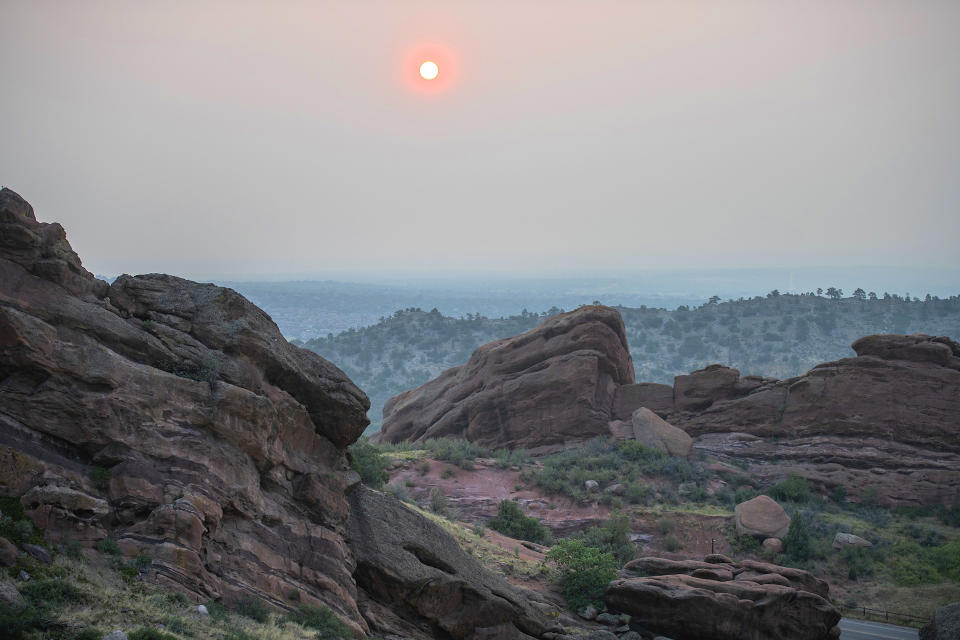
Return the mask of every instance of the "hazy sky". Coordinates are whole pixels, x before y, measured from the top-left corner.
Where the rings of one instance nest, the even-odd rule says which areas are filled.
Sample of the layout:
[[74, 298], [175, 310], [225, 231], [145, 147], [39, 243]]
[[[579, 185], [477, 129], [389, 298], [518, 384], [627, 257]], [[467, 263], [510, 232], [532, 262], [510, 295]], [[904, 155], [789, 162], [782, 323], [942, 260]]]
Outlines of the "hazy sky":
[[[98, 273], [165, 271], [189, 276], [324, 275], [360, 270], [536, 269], [850, 265], [960, 266], [960, 3], [956, 0], [641, 1], [315, 2], [111, 2], [0, 0], [0, 181], [30, 200], [42, 220], [62, 222], [88, 268]], [[415, 78], [416, 66], [425, 58], [438, 60], [441, 76], [431, 84]]]

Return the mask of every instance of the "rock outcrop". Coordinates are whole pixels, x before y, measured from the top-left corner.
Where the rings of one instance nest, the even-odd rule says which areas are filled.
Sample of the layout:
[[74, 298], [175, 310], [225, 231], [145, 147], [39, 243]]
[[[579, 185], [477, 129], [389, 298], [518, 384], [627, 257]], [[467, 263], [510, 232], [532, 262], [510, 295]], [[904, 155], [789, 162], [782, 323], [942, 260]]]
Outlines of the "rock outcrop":
[[620, 388], [615, 405], [615, 418], [622, 420], [644, 406], [694, 437], [696, 448], [715, 455], [756, 463], [749, 471], [763, 482], [775, 482], [792, 472], [809, 478], [824, 494], [842, 486], [854, 501], [861, 490], [874, 486], [881, 501], [889, 504], [952, 503], [960, 501], [960, 344], [948, 338], [922, 335], [881, 335], [864, 337], [852, 344], [857, 356], [819, 365], [803, 376], [781, 381], [753, 376], [741, 377], [737, 370], [716, 365], [676, 378], [669, 403], [664, 385], [631, 385]]
[[935, 612], [933, 620], [922, 628], [919, 633], [920, 640], [955, 640], [960, 637], [960, 602], [955, 602], [938, 608]]
[[822, 640], [838, 637], [840, 613], [828, 602], [828, 585], [804, 571], [753, 561], [729, 562], [674, 561], [658, 558], [643, 558], [627, 563], [620, 578], [608, 585], [605, 596], [608, 608], [631, 615], [631, 623], [678, 640], [709, 638], [716, 640]]
[[527, 448], [537, 453], [558, 450], [607, 433], [616, 394], [621, 385], [634, 383], [633, 365], [628, 351], [622, 318], [615, 309], [601, 306], [585, 306], [577, 310], [551, 317], [539, 326], [521, 335], [489, 343], [478, 348], [466, 364], [448, 370], [432, 381], [392, 398], [385, 406], [383, 426], [379, 438], [386, 442], [412, 441], [441, 436], [465, 438], [489, 447]]
[[161, 275], [123, 276], [110, 285], [90, 275], [72, 250], [60, 225], [37, 222], [31, 207], [11, 190], [0, 191], [0, 495], [17, 497], [50, 541], [69, 538], [90, 545], [109, 535], [128, 555], [149, 554], [157, 579], [199, 598], [259, 598], [279, 608], [288, 607], [287, 594], [299, 590], [305, 603], [325, 603], [360, 632], [367, 628], [357, 608], [352, 555], [345, 541], [350, 507], [345, 493], [360, 480], [348, 463], [345, 449], [366, 427], [367, 398], [338, 368], [313, 353], [290, 345], [267, 315], [232, 290]]
[[[389, 496], [362, 487], [351, 494], [352, 516], [350, 522], [350, 538], [357, 564], [355, 576], [365, 598], [361, 603], [366, 618], [377, 620], [379, 630], [403, 637], [427, 640], [439, 637], [460, 639], [540, 637], [544, 632], [560, 630], [537, 605], [536, 594], [520, 591], [501, 578], [485, 570], [443, 529]], [[365, 602], [380, 603], [370, 607]], [[549, 605], [540, 603], [548, 611]]]

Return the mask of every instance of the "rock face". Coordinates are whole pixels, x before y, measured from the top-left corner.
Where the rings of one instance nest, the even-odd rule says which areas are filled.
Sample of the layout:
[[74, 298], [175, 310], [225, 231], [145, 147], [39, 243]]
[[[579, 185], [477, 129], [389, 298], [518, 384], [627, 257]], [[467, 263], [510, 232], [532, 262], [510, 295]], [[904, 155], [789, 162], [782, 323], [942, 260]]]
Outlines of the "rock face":
[[[536, 594], [520, 591], [484, 569], [469, 555], [462, 550], [455, 539], [438, 526], [389, 496], [362, 487], [351, 494], [350, 541], [357, 561], [356, 578], [364, 597], [360, 602], [366, 618], [377, 620], [380, 631], [407, 638], [426, 639], [441, 637], [460, 639], [540, 637], [545, 632], [558, 630], [536, 606]], [[363, 602], [381, 602], [371, 607]]]
[[861, 537], [848, 533], [838, 532], [835, 536], [832, 545], [834, 549], [841, 549], [847, 547], [871, 547], [873, 546], [871, 542]]
[[750, 535], [760, 538], [783, 538], [787, 533], [791, 520], [781, 505], [771, 498], [765, 495], [761, 495], [735, 506], [735, 522], [738, 536]]
[[776, 482], [791, 473], [806, 477], [825, 494], [844, 486], [850, 499], [857, 500], [859, 491], [874, 486], [886, 504], [955, 503], [960, 499], [960, 344], [948, 338], [919, 335], [870, 335], [852, 344], [857, 356], [819, 365], [803, 376], [781, 381], [751, 376], [741, 377], [737, 370], [716, 365], [676, 378], [669, 403], [663, 385], [632, 385], [620, 388], [614, 417], [621, 420], [643, 405], [695, 438], [695, 447], [712, 454], [755, 464], [749, 471], [763, 482]]
[[658, 558], [641, 558], [625, 565], [622, 577], [609, 584], [605, 595], [608, 608], [631, 615], [632, 621], [651, 631], [679, 640], [698, 640], [705, 637], [714, 640], [823, 640], [840, 635], [836, 627], [841, 615], [827, 600], [828, 590], [826, 583], [803, 571], [756, 562], [727, 563], [665, 560]]
[[232, 290], [161, 275], [123, 276], [109, 286], [83, 269], [59, 225], [38, 223], [29, 204], [6, 188], [0, 192], [0, 495], [17, 497], [50, 540], [69, 538], [89, 545], [109, 535], [128, 555], [150, 554], [158, 580], [202, 599], [256, 597], [282, 608], [290, 591], [299, 590], [305, 603], [325, 603], [358, 631], [367, 629], [357, 607], [353, 556], [345, 541], [349, 508], [346, 492], [359, 481], [347, 462], [345, 449], [366, 427], [367, 398], [340, 370], [314, 353], [289, 345], [267, 315]]
[[384, 441], [394, 442], [444, 436], [465, 438], [489, 447], [527, 448], [535, 452], [558, 450], [607, 433], [616, 394], [621, 385], [634, 383], [633, 365], [628, 351], [622, 318], [616, 310], [601, 306], [588, 306], [552, 317], [539, 326], [521, 335], [489, 343], [477, 349], [466, 364], [448, 370], [423, 386], [396, 396], [385, 405], [383, 427], [379, 437]]
[[934, 618], [931, 622], [922, 628], [919, 633], [920, 640], [954, 640], [960, 637], [960, 602], [955, 602], [938, 608], [935, 613]]
[[689, 457], [692, 450], [693, 440], [685, 431], [669, 424], [652, 411], [642, 406], [632, 414], [630, 422], [614, 421], [609, 424], [611, 435], [618, 439], [634, 439], [648, 447], [660, 450], [672, 456]]

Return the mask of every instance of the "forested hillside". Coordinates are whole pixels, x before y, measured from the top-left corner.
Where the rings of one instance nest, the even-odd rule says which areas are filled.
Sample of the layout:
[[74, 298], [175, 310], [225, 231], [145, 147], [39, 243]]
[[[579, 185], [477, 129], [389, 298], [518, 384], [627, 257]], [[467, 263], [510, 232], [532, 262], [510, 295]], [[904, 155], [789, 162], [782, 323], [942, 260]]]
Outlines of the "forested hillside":
[[[929, 296], [924, 300], [891, 294], [874, 295], [858, 289], [853, 296], [844, 298], [841, 292], [830, 287], [825, 294], [780, 294], [774, 291], [766, 296], [722, 302], [716, 298], [697, 308], [682, 306], [674, 310], [618, 307], [624, 319], [638, 381], [672, 383], [673, 377], [715, 363], [729, 364], [745, 373], [785, 379], [804, 372], [819, 363], [853, 355], [850, 344], [859, 337], [876, 333], [926, 333], [960, 338], [960, 295], [944, 299]], [[372, 326], [310, 341], [303, 344], [340, 366], [371, 397], [371, 430], [379, 429], [383, 403], [392, 396], [423, 383], [448, 368], [465, 362], [478, 345], [528, 330], [560, 309], [493, 319], [471, 314], [461, 318], [447, 317], [435, 310], [427, 312], [415, 308], [402, 310]]]

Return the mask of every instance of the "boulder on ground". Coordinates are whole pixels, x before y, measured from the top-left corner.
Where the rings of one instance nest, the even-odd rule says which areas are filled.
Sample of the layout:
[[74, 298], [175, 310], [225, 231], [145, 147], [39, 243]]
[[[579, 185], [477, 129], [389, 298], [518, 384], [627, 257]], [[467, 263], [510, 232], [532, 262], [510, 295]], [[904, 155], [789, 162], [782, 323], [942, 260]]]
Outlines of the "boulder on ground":
[[770, 537], [763, 540], [762, 546], [764, 550], [772, 554], [782, 553], [784, 549], [783, 541], [779, 538]]
[[957, 640], [960, 636], [960, 602], [950, 603], [936, 609], [933, 620], [921, 629], [919, 633], [920, 640]]
[[668, 423], [648, 408], [642, 407], [634, 411], [629, 423], [617, 422], [611, 423], [610, 428], [611, 434], [618, 439], [633, 438], [645, 446], [662, 451], [672, 456], [689, 457], [692, 450], [693, 440], [686, 432]]
[[847, 547], [871, 547], [873, 546], [871, 542], [863, 538], [850, 533], [846, 533], [838, 532], [835, 536], [832, 545], [834, 549], [841, 549]]
[[14, 544], [5, 538], [0, 537], [0, 567], [10, 567], [16, 564], [19, 554], [18, 550]]
[[781, 505], [767, 495], [761, 495], [735, 506], [735, 521], [738, 536], [750, 535], [760, 538], [778, 538], [782, 539], [786, 536], [791, 520]]
[[0, 578], [0, 606], [12, 609], [19, 609], [25, 607], [26, 603], [22, 596], [19, 592], [14, 583], [4, 578]]

